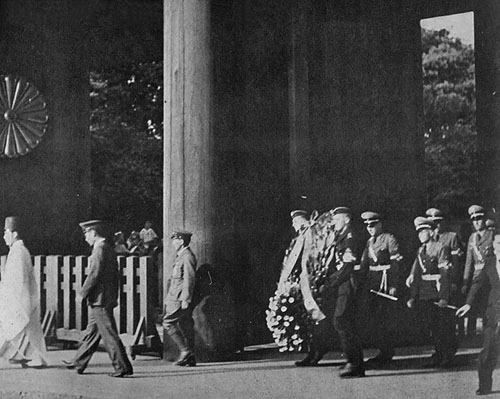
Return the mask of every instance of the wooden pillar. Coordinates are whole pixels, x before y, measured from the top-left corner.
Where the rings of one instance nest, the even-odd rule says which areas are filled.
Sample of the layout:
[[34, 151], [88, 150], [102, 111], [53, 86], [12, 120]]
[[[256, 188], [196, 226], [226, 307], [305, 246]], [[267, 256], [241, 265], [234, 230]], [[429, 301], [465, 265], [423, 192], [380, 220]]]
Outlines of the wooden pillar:
[[309, 81], [308, 50], [308, 15], [309, 1], [293, 0], [290, 9], [290, 34], [289, 89], [289, 141], [290, 145], [289, 150], [290, 185], [291, 207], [301, 207], [299, 199], [302, 195], [307, 195], [309, 191], [308, 183], [309, 179], [310, 152], [309, 133]]
[[477, 109], [476, 116], [478, 135], [478, 162], [481, 190], [481, 200], [487, 207], [495, 207], [498, 214], [500, 203], [500, 3], [496, 0], [485, 0], [478, 3], [474, 16], [475, 34], [476, 80], [476, 101]]

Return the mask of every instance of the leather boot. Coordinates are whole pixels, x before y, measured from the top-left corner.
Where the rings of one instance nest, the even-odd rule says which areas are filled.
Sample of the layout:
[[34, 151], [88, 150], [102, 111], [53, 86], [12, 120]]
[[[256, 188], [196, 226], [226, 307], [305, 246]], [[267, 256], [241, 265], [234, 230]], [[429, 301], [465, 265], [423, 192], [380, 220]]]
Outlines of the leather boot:
[[365, 371], [363, 366], [361, 365], [355, 366], [349, 363], [346, 366], [345, 371], [341, 372], [340, 375], [341, 378], [356, 378], [365, 377]]
[[196, 366], [196, 361], [193, 354], [191, 349], [188, 346], [187, 341], [184, 335], [180, 329], [172, 325], [167, 331], [170, 337], [174, 342], [179, 349], [181, 353], [179, 359], [173, 364], [180, 366]]

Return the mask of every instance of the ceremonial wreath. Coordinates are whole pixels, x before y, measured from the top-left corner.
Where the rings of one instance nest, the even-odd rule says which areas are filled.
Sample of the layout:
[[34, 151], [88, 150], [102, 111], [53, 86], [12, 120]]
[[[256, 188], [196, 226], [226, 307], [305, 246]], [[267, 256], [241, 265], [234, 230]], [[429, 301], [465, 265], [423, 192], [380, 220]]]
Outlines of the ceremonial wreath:
[[[330, 262], [335, 254], [333, 245], [332, 216], [331, 212], [326, 212], [320, 216], [315, 211], [311, 217], [308, 229], [301, 240], [294, 239], [285, 254], [280, 282], [274, 296], [269, 299], [269, 308], [266, 312], [266, 319], [268, 328], [273, 334], [274, 341], [280, 346], [280, 351], [299, 351], [309, 345], [313, 326], [325, 317], [321, 312], [319, 308], [322, 302], [322, 295], [328, 282]], [[302, 253], [302, 258], [293, 257], [295, 253]], [[297, 270], [297, 264], [301, 268], [306, 270]]]

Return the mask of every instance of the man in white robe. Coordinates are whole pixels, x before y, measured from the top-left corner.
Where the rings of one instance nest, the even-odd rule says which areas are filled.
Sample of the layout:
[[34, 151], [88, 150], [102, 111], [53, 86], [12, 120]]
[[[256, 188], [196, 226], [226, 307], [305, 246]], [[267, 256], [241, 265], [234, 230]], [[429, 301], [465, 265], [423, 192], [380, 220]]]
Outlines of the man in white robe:
[[8, 359], [10, 363], [19, 364], [23, 367], [32, 366], [45, 367], [47, 363], [46, 345], [40, 319], [40, 304], [35, 276], [30, 254], [21, 238], [19, 217], [6, 217], [3, 239], [10, 248], [5, 265], [2, 270], [0, 284], [0, 358]]

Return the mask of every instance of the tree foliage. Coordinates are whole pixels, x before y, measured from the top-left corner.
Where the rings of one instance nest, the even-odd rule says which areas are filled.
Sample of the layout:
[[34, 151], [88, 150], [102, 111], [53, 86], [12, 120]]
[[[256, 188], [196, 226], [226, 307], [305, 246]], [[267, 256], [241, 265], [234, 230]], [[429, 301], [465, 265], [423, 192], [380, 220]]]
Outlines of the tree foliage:
[[475, 119], [476, 108], [475, 93], [475, 72], [474, 51], [472, 46], [463, 44], [460, 39], [450, 37], [449, 32], [445, 30], [437, 31], [422, 29], [423, 79], [425, 158], [427, 178], [428, 198], [429, 203], [437, 205], [455, 214], [463, 213], [463, 208], [476, 200], [478, 180], [476, 164], [477, 144], [477, 135]]
[[91, 86], [91, 135], [92, 157], [92, 210], [94, 215], [108, 219], [119, 229], [128, 230], [141, 228], [146, 219], [152, 220], [158, 233], [161, 229], [162, 221], [163, 132], [162, 119], [163, 107], [162, 62], [152, 62], [135, 64], [120, 68], [92, 72], [90, 76]]

